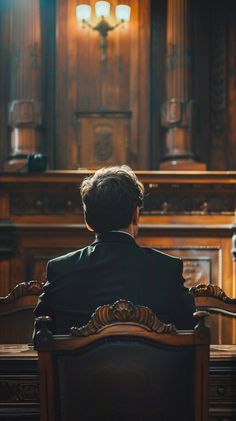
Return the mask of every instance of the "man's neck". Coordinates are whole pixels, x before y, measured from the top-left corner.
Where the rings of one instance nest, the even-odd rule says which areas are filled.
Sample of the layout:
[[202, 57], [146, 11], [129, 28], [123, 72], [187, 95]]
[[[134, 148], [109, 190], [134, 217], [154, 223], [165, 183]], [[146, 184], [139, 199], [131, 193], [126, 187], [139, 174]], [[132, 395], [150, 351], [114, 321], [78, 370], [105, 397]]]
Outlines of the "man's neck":
[[123, 233], [129, 235], [133, 238], [134, 238], [133, 233], [132, 235], [132, 230], [126, 229], [121, 229], [117, 230], [110, 230], [110, 232], [116, 232]]

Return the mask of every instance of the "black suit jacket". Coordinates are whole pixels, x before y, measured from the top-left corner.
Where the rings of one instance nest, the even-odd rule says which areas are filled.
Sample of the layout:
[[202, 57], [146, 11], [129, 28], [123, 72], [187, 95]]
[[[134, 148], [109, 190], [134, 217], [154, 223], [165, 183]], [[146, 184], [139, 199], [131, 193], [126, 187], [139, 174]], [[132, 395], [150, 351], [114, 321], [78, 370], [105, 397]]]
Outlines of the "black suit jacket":
[[47, 267], [47, 281], [34, 312], [36, 317], [44, 315], [50, 315], [54, 321], [53, 332], [59, 334], [68, 333], [71, 326], [80, 326], [86, 324], [97, 307], [104, 304], [111, 304], [119, 299], [126, 299], [131, 301], [135, 304], [145, 305], [151, 308], [163, 322], [168, 323], [172, 322], [180, 329], [191, 329], [194, 325], [194, 320], [192, 315], [195, 310], [192, 297], [188, 294], [188, 290], [183, 285], [182, 271], [183, 267], [182, 261], [178, 258], [172, 257], [154, 249], [140, 247], [129, 234], [118, 232], [110, 232], [99, 235], [93, 243], [87, 247], [49, 261]]

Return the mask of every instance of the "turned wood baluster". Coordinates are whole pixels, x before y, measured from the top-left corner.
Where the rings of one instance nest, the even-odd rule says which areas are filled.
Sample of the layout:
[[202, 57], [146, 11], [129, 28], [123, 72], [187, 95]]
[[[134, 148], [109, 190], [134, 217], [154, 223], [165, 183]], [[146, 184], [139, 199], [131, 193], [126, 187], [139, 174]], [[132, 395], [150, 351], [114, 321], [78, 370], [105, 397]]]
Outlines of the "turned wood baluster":
[[166, 101], [163, 105], [162, 112], [162, 124], [165, 129], [165, 150], [161, 169], [191, 169], [194, 163], [194, 169], [200, 170], [205, 169], [205, 164], [200, 164], [195, 162], [195, 157], [192, 149], [195, 126], [195, 105], [192, 98], [191, 85], [192, 70], [191, 67], [191, 47], [190, 24], [190, 4], [189, 0], [168, 0], [167, 15], [167, 28], [166, 41], [167, 45], [166, 62]]
[[5, 165], [6, 170], [19, 170], [24, 167], [24, 162], [29, 154], [37, 153], [39, 149], [40, 137], [39, 129], [41, 124], [41, 71], [42, 65], [41, 46], [40, 7], [40, 0], [13, 0], [11, 7], [11, 15], [10, 44], [11, 53], [10, 60], [10, 92], [9, 115], [9, 120], [11, 143], [9, 160]]

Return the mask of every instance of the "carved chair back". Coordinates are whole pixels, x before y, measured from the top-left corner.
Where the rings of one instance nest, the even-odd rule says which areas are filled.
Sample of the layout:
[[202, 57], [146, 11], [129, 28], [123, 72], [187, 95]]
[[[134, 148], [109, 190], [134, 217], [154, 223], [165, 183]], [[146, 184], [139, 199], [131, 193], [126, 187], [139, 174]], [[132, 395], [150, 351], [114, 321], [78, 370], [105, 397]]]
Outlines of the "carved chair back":
[[37, 331], [35, 339], [35, 347], [39, 355], [41, 421], [108, 420], [116, 421], [120, 420], [131, 421], [142, 420], [148, 421], [155, 420], [167, 421], [179, 419], [201, 421], [208, 421], [208, 372], [209, 350], [209, 330], [204, 324], [204, 312], [195, 313], [199, 320], [195, 331], [177, 331], [174, 325], [167, 325], [159, 321], [155, 314], [148, 307], [136, 306], [125, 300], [120, 300], [112, 305], [105, 305], [97, 309], [86, 326], [80, 328], [72, 327], [69, 335], [54, 335], [49, 331], [50, 317], [41, 317], [36, 320]]
[[37, 303], [38, 297], [42, 291], [43, 283], [34, 280], [34, 281], [20, 283], [13, 288], [8, 295], [4, 297], [0, 297], [0, 344], [9, 343], [27, 343], [31, 341], [34, 323], [34, 319], [33, 310]]
[[[236, 318], [236, 298], [232, 298], [228, 297], [222, 289], [216, 285], [210, 284], [200, 284], [195, 286], [190, 289], [190, 293], [193, 295], [195, 303], [197, 309], [200, 310], [206, 311], [212, 314], [209, 319], [209, 323], [211, 328], [211, 342], [215, 344], [224, 343], [236, 344], [236, 327], [234, 318]], [[229, 331], [231, 334], [231, 340], [229, 341], [224, 337], [229, 338]]]

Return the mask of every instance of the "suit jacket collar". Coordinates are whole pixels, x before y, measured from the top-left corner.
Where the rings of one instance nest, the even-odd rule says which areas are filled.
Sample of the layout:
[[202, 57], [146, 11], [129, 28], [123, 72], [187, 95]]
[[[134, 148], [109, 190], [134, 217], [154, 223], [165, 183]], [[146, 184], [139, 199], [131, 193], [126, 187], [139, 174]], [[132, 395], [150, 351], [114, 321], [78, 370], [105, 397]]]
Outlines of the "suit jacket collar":
[[97, 235], [96, 239], [95, 240], [92, 245], [94, 245], [98, 243], [104, 242], [123, 243], [137, 245], [137, 244], [134, 238], [128, 234], [117, 231], [115, 232], [108, 232]]

